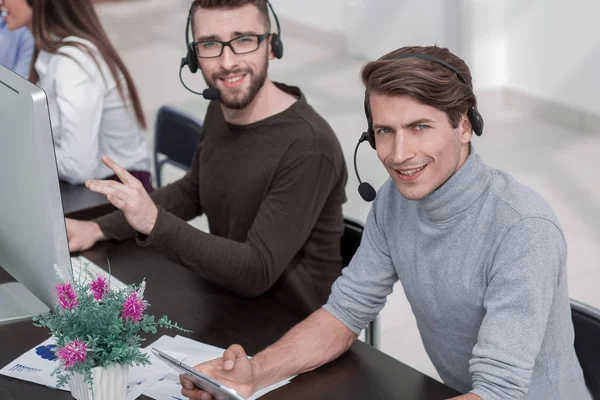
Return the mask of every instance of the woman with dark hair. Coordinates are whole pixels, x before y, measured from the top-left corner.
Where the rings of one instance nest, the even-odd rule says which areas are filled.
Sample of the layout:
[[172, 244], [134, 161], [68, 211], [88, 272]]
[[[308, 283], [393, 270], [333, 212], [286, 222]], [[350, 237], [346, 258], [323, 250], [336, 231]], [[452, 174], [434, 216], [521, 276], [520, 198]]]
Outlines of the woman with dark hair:
[[89, 179], [117, 179], [110, 170], [100, 161], [102, 155], [107, 155], [124, 167], [142, 182], [147, 191], [151, 191], [150, 162], [148, 151], [142, 132], [146, 125], [140, 101], [132, 79], [123, 62], [110, 42], [95, 12], [91, 0], [66, 0], [56, 1], [34, 0], [0, 0], [8, 28], [12, 30], [25, 26], [29, 27], [36, 42], [29, 79], [44, 89], [47, 95], [53, 131], [59, 178], [71, 183], [82, 183]]

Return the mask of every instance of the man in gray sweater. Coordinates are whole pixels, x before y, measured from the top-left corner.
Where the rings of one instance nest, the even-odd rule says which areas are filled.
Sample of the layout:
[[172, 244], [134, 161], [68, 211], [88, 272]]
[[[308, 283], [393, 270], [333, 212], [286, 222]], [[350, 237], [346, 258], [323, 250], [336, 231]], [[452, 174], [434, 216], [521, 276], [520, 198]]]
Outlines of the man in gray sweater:
[[[467, 394], [459, 398], [466, 400], [532, 399], [537, 400], [590, 399], [574, 349], [574, 335], [567, 289], [566, 260], [567, 253], [564, 234], [553, 211], [539, 195], [504, 172], [486, 166], [471, 145], [472, 132], [481, 135], [484, 123], [476, 108], [469, 69], [463, 61], [445, 49], [434, 47], [411, 47], [398, 50], [366, 65], [361, 74], [366, 88], [366, 107], [369, 131], [364, 134], [392, 178], [379, 190], [369, 215], [361, 244], [354, 258], [334, 285], [327, 304], [295, 327], [277, 342], [249, 360], [240, 346], [233, 345], [220, 358], [196, 367], [247, 396], [263, 387], [293, 375], [315, 369], [344, 353], [382, 308], [396, 281], [401, 281], [415, 316], [427, 352], [445, 384]], [[204, 394], [183, 377], [183, 395], [200, 400]]]

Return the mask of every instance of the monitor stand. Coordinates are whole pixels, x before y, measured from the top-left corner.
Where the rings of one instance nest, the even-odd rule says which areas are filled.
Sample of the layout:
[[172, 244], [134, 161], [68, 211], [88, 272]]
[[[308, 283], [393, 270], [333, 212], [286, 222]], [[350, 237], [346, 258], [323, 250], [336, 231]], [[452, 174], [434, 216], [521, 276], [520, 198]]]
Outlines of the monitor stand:
[[29, 319], [34, 315], [40, 314], [49, 311], [49, 308], [38, 299], [20, 283], [16, 282], [8, 282], [0, 284], [0, 325], [6, 324]]

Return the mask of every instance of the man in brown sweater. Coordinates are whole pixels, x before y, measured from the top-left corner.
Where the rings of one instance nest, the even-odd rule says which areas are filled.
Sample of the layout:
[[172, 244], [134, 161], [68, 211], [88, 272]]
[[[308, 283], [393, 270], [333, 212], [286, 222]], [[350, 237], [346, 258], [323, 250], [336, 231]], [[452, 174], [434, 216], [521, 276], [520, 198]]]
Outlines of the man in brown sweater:
[[[134, 238], [140, 246], [152, 247], [171, 257], [203, 278], [217, 283], [243, 296], [253, 297], [269, 292], [307, 314], [326, 302], [332, 284], [341, 272], [340, 238], [343, 231], [342, 205], [345, 201], [346, 168], [340, 144], [331, 128], [308, 103], [298, 88], [272, 82], [267, 76], [268, 62], [274, 58], [270, 30], [267, 3], [263, 0], [195, 0], [192, 18], [194, 40], [200, 68], [208, 85], [221, 90], [221, 100], [210, 104], [205, 118], [202, 136], [191, 167], [185, 177], [149, 196], [143, 189], [140, 182], [107, 157], [101, 159], [123, 181], [89, 181], [85, 184], [92, 190], [105, 195], [120, 210], [96, 220], [86, 222], [67, 219], [67, 228], [71, 252], [85, 250], [101, 240], [124, 240]], [[197, 230], [186, 221], [204, 213], [208, 219], [211, 234]]]

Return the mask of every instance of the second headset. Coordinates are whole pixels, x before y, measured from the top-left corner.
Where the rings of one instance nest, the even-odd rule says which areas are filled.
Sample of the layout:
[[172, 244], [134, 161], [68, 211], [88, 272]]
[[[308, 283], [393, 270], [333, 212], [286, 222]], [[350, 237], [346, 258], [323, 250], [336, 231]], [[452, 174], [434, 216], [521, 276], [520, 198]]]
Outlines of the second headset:
[[[182, 58], [181, 63], [181, 68], [186, 65], [187, 65], [191, 73], [196, 73], [199, 68], [198, 63], [198, 59], [193, 41], [191, 43], [189, 35], [191, 24], [191, 20], [194, 7], [191, 7], [188, 14], [185, 33], [187, 52], [186, 57]], [[274, 56], [278, 59], [283, 58], [283, 43], [281, 39], [281, 30], [278, 18], [270, 2], [267, 0], [266, 2], [273, 16], [275, 23], [276, 23], [277, 33], [271, 34], [271, 45]]]

